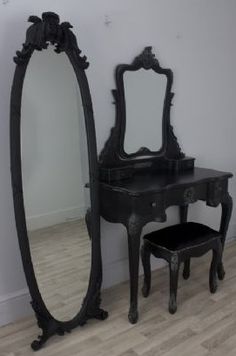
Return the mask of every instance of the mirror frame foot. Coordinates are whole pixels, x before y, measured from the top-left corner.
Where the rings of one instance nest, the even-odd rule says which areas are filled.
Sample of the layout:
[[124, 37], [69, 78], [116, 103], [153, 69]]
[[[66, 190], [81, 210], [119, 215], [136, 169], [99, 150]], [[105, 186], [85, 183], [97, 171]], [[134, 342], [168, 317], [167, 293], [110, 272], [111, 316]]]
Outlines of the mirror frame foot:
[[32, 301], [31, 304], [36, 316], [38, 326], [42, 331], [42, 335], [37, 336], [39, 338], [34, 340], [31, 344], [31, 348], [35, 351], [39, 351], [49, 338], [55, 335], [63, 336], [67, 333], [70, 333], [71, 331], [76, 325], [81, 327], [85, 325], [89, 319], [106, 320], [108, 317], [108, 312], [103, 309], [99, 307], [101, 299], [100, 298], [100, 292], [99, 297], [94, 304], [90, 306], [89, 310], [85, 315], [85, 317], [80, 318], [76, 324], [70, 327], [66, 323], [60, 322], [49, 316], [45, 316], [35, 301]]
[[95, 315], [94, 316], [96, 319], [101, 320], [105, 320], [107, 319], [109, 314], [108, 313], [108, 312], [102, 309], [98, 309]]
[[31, 304], [36, 316], [37, 322], [39, 328], [42, 329], [42, 335], [39, 335], [37, 340], [36, 338], [31, 344], [31, 348], [35, 351], [38, 351], [45, 344], [49, 338], [55, 335], [63, 336], [66, 332], [70, 332], [71, 330], [61, 323], [54, 319], [49, 316], [44, 315], [44, 314], [40, 309], [39, 305], [34, 301], [32, 301]]
[[83, 317], [83, 321], [85, 324], [87, 320], [93, 318], [97, 319], [98, 320], [105, 320], [107, 319], [109, 315], [108, 312], [101, 308], [100, 309], [101, 299], [100, 287], [99, 287], [96, 292], [93, 300], [88, 307], [87, 310], [85, 317], [84, 319]]

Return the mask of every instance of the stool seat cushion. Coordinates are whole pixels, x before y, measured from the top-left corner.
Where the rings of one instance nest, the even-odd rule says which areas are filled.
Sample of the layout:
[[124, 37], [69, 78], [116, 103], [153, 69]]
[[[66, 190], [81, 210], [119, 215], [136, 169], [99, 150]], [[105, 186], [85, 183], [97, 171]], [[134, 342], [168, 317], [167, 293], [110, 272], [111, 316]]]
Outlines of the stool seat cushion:
[[218, 237], [221, 236], [220, 233], [205, 225], [199, 223], [191, 222], [185, 222], [187, 223], [178, 224], [167, 227], [150, 233], [145, 235], [143, 239], [154, 245], [158, 246], [163, 247], [169, 250], [175, 251], [198, 245], [205, 242]]

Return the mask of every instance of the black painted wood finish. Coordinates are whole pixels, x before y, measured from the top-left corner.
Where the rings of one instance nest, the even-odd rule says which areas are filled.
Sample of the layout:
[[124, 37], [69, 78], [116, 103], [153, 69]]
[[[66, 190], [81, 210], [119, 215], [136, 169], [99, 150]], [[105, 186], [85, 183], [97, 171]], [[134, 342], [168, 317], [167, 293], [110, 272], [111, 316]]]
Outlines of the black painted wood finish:
[[220, 233], [203, 224], [190, 222], [174, 225], [149, 233], [144, 236], [144, 242], [141, 249], [141, 253], [144, 272], [144, 283], [142, 289], [143, 296], [148, 297], [151, 286], [151, 271], [150, 260], [151, 254], [158, 258], [164, 259], [169, 263], [170, 279], [169, 313], [174, 314], [177, 309], [177, 298], [178, 278], [180, 266], [182, 262], [189, 261], [191, 257], [199, 257], [212, 250], [213, 254], [209, 274], [209, 288], [211, 293], [215, 293], [217, 289], [217, 266], [221, 263], [222, 255], [222, 245], [221, 241], [222, 237]]
[[[129, 319], [131, 323], [137, 322], [138, 318], [137, 300], [140, 239], [143, 226], [150, 221], [156, 221], [161, 222], [166, 220], [166, 209], [170, 206], [179, 205], [180, 217], [180, 223], [187, 222], [188, 205], [199, 200], [205, 201], [207, 205], [215, 207], [221, 204], [222, 208], [222, 214], [220, 230], [223, 246], [225, 240], [232, 209], [232, 200], [228, 192], [228, 180], [233, 174], [208, 169], [194, 168], [194, 158], [186, 157], [179, 145], [170, 122], [170, 112], [172, 99], [174, 95], [172, 91], [173, 75], [171, 70], [162, 68], [152, 52], [152, 47], [146, 47], [140, 55], [136, 57], [131, 64], [121, 64], [116, 67], [115, 76], [117, 89], [113, 91], [116, 107], [116, 119], [110, 135], [99, 157], [100, 177], [100, 213], [108, 222], [121, 223], [127, 228], [129, 252], [130, 286], [130, 302]], [[139, 69], [152, 70], [157, 74], [166, 75], [167, 83], [162, 122], [162, 131], [163, 145], [160, 151], [154, 152], [145, 147], [133, 154], [127, 154], [124, 150], [124, 142], [126, 122], [126, 107], [124, 87], [124, 72], [129, 71], [138, 71]], [[186, 259], [183, 273], [184, 279], [189, 277], [190, 259]], [[225, 277], [222, 263], [218, 263], [218, 276], [221, 280]], [[153, 126], [153, 130], [160, 129]]]
[[[194, 203], [199, 200], [205, 201], [208, 206], [215, 207], [221, 204], [222, 208], [222, 214], [220, 228], [219, 232], [222, 236], [222, 247], [224, 244], [232, 210], [232, 199], [228, 192], [228, 179], [232, 177], [231, 173], [202, 168], [195, 168], [190, 171], [173, 174], [173, 172], [138, 172], [131, 178], [126, 180], [116, 181], [109, 184], [104, 182], [100, 182], [100, 210], [101, 216], [109, 222], [118, 223], [122, 223], [127, 229], [129, 252], [130, 284], [130, 300], [129, 319], [131, 323], [136, 323], [138, 319], [138, 282], [140, 239], [143, 226], [149, 222], [153, 221], [162, 222], [166, 221], [166, 209], [170, 206], [179, 206], [181, 222], [187, 221], [187, 211], [188, 205]], [[218, 266], [218, 275], [219, 279], [224, 279], [224, 270], [223, 265], [221, 262]], [[189, 261], [187, 260], [184, 271], [186, 279], [189, 273]]]
[[[173, 73], [171, 69], [165, 69], [161, 67], [156, 57], [152, 52], [152, 47], [149, 46], [144, 48], [141, 54], [136, 57], [131, 64], [121, 64], [116, 67], [115, 74], [116, 85], [117, 89], [112, 91], [115, 100], [116, 110], [116, 118], [114, 127], [111, 129], [111, 133], [99, 157], [100, 175], [100, 179], [107, 182], [129, 178], [138, 170], [163, 171], [169, 171], [176, 172], [193, 169], [194, 165], [194, 158], [185, 156], [179, 145], [172, 126], [170, 122], [170, 111], [174, 94], [172, 91]], [[124, 87], [124, 73], [127, 71], [137, 71], [141, 69], [150, 70], [158, 74], [165, 75], [167, 79], [167, 84], [164, 102], [164, 106], [162, 120], [162, 133], [163, 143], [162, 148], [158, 151], [152, 151], [146, 147], [142, 147], [135, 153], [127, 154], [124, 149], [124, 142], [126, 123], [126, 103]], [[161, 128], [155, 127], [154, 130]]]
[[[38, 326], [42, 329], [42, 335], [36, 340], [31, 345], [34, 350], [38, 350], [52, 335], [56, 334], [61, 335], [80, 325], [84, 325], [88, 319], [95, 318], [103, 320], [107, 318], [108, 314], [104, 310], [100, 309], [100, 301], [101, 303], [100, 291], [102, 279], [102, 268], [100, 238], [100, 222], [99, 209], [97, 153], [95, 131], [92, 103], [90, 92], [85, 70], [89, 65], [85, 56], [81, 56], [81, 52], [77, 45], [77, 41], [75, 36], [71, 30], [72, 26], [67, 22], [60, 23], [58, 14], [48, 12], [42, 14], [42, 19], [36, 16], [30, 16], [29, 20], [32, 24], [28, 29], [26, 35], [26, 40], [21, 51], [17, 51], [14, 59], [16, 66], [11, 95], [10, 132], [11, 166], [12, 186], [13, 192], [15, 216], [19, 242], [25, 275], [32, 299], [32, 305], [38, 322]], [[23, 197], [21, 163], [21, 136], [20, 132], [21, 122], [21, 102], [24, 79], [28, 64], [32, 55], [35, 50], [46, 50], [49, 43], [55, 45], [55, 53], [65, 52], [68, 57], [75, 72], [80, 90], [83, 105], [87, 137], [89, 161], [90, 188], [91, 210], [87, 212], [86, 219], [91, 240], [91, 256], [92, 260], [90, 276], [87, 293], [84, 298], [81, 308], [73, 319], [67, 322], [62, 322], [55, 319], [47, 308], [40, 293], [34, 271], [31, 256], [26, 225]]]

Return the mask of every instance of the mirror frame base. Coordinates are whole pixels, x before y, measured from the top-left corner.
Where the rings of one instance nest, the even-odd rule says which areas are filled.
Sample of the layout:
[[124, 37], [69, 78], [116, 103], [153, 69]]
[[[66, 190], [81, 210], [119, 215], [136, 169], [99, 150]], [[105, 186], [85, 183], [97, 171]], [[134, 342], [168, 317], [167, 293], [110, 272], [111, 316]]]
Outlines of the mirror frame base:
[[69, 326], [66, 323], [58, 321], [52, 317], [43, 315], [45, 314], [40, 308], [36, 301], [30, 301], [35, 314], [37, 321], [38, 327], [42, 330], [42, 334], [38, 336], [38, 338], [34, 340], [31, 344], [31, 348], [35, 351], [39, 351], [49, 338], [55, 335], [63, 336], [67, 333], [70, 333], [72, 329], [78, 326], [84, 326], [88, 320], [94, 318], [100, 320], [104, 320], [108, 318], [108, 312], [100, 308], [100, 301], [101, 303], [100, 292], [98, 297], [93, 304], [84, 316], [78, 320], [77, 325]]

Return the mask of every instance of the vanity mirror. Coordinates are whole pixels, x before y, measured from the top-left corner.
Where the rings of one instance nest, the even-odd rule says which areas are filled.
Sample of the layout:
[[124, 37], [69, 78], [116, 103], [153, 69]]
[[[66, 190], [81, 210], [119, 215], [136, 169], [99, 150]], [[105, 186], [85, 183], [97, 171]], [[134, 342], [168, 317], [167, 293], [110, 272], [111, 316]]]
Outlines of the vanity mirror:
[[171, 90], [173, 79], [173, 74], [171, 70], [162, 68], [152, 51], [152, 47], [144, 47], [144, 49], [141, 54], [135, 58], [131, 64], [121, 64], [116, 67], [115, 74], [115, 78], [117, 89], [113, 91], [116, 107], [116, 119], [115, 124], [107, 141], [100, 155], [100, 176], [101, 180], [111, 182], [109, 181], [118, 180], [131, 177], [135, 171], [139, 169], [148, 168], [151, 170], [159, 170], [178, 171], [188, 169], [192, 169], [194, 165], [194, 159], [184, 155], [180, 148], [170, 122], [170, 112], [171, 102], [174, 95]]
[[100, 309], [100, 291], [102, 276], [98, 195], [98, 181], [96, 141], [91, 98], [85, 70], [89, 65], [85, 56], [81, 56], [75, 37], [68, 22], [59, 23], [59, 17], [54, 13], [43, 13], [42, 19], [32, 15], [28, 20], [33, 23], [27, 31], [25, 44], [14, 59], [16, 68], [12, 89], [10, 126], [11, 140], [11, 167], [15, 214], [19, 242], [25, 274], [32, 299], [32, 304], [39, 326], [43, 332], [32, 344], [32, 349], [37, 350], [54, 334], [62, 335], [79, 325], [83, 325], [90, 318], [105, 319], [108, 313]]

